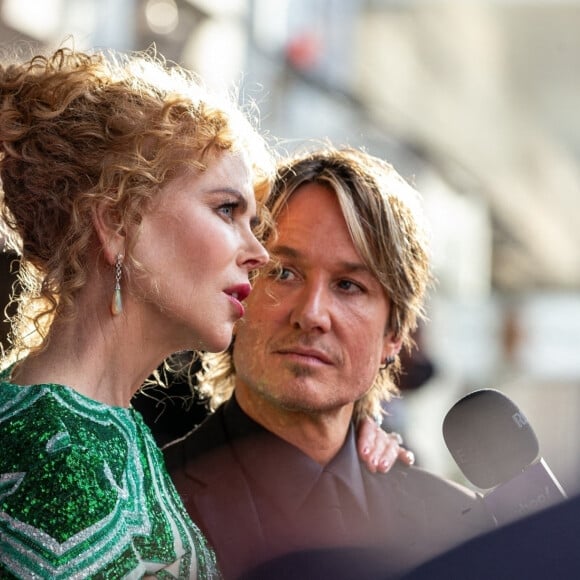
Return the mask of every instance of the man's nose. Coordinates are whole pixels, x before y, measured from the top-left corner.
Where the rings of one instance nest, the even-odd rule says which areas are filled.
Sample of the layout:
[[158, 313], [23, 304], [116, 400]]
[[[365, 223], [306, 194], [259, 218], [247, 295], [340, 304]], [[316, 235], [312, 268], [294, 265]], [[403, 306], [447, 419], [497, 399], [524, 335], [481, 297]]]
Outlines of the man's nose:
[[305, 285], [298, 294], [296, 302], [291, 312], [290, 321], [295, 328], [299, 328], [304, 331], [318, 330], [322, 332], [328, 332], [331, 324], [330, 308], [331, 304], [331, 300], [325, 287], [319, 283], [311, 283]]

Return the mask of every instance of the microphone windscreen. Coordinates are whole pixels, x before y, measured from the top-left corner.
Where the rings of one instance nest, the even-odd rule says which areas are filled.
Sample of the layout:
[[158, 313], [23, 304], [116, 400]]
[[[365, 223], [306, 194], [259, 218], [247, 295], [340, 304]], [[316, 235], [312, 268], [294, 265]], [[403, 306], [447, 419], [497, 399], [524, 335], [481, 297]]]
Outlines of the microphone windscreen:
[[482, 389], [470, 393], [456, 403], [447, 414], [443, 423], [443, 434], [445, 442], [452, 456], [467, 479], [476, 486], [482, 489], [489, 489], [514, 477], [531, 464], [539, 457], [539, 446], [537, 437], [525, 416], [507, 396], [494, 389]]

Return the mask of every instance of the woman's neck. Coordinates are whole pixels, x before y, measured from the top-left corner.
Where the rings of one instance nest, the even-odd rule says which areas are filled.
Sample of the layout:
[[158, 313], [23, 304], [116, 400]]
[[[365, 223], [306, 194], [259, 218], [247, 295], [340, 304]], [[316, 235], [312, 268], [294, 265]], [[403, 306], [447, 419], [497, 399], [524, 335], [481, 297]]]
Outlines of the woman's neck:
[[100, 325], [96, 320], [88, 321], [85, 317], [79, 316], [75, 320], [62, 323], [54, 322], [46, 348], [39, 352], [30, 355], [18, 363], [14, 369], [11, 380], [16, 384], [25, 385], [44, 383], [53, 383], [65, 385], [90, 398], [113, 406], [128, 407], [132, 397], [151, 373], [165, 357], [160, 352], [147, 352], [142, 343], [139, 333], [125, 328], [122, 320], [107, 321]]

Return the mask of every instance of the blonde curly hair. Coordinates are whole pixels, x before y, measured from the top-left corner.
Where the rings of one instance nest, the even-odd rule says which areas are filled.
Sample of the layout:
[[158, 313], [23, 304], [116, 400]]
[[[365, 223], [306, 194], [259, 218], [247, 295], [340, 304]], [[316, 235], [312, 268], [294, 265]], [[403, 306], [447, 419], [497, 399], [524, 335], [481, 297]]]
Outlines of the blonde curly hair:
[[[355, 246], [370, 270], [380, 282], [391, 305], [389, 328], [406, 348], [413, 348], [411, 334], [424, 315], [424, 298], [432, 279], [430, 267], [428, 238], [419, 195], [396, 171], [390, 164], [361, 150], [350, 148], [337, 149], [331, 146], [326, 146], [313, 151], [296, 154], [280, 166], [267, 206], [274, 222], [291, 197], [299, 188], [308, 183], [323, 184], [336, 193]], [[232, 353], [234, 343], [226, 353], [204, 353], [201, 363], [203, 368], [198, 375], [198, 388], [202, 396], [209, 398], [210, 408], [215, 408], [230, 397], [234, 389], [235, 375]], [[381, 370], [377, 375], [371, 389], [355, 404], [355, 421], [364, 416], [377, 417], [383, 413], [382, 402], [399, 393], [394, 380], [400, 368], [398, 358], [394, 363]], [[266, 245], [276, 234], [275, 229], [270, 229], [266, 236]]]
[[[123, 54], [112, 51], [85, 53], [62, 47], [50, 55], [36, 55], [20, 62], [0, 66], [0, 209], [9, 246], [21, 254], [19, 277], [18, 311], [12, 320], [11, 353], [33, 352], [46, 346], [48, 331], [54, 318], [75, 314], [75, 295], [87, 280], [87, 253], [94, 235], [90, 214], [97, 203], [107, 203], [119, 218], [119, 223], [138, 225], [150, 201], [186, 165], [203, 172], [210, 156], [221, 151], [244, 151], [252, 166], [259, 209], [270, 188], [275, 169], [272, 156], [264, 137], [258, 132], [256, 112], [240, 106], [234, 94], [211, 94], [195, 74], [166, 61], [152, 50], [140, 53]], [[131, 246], [125, 252], [125, 260], [131, 260]]]

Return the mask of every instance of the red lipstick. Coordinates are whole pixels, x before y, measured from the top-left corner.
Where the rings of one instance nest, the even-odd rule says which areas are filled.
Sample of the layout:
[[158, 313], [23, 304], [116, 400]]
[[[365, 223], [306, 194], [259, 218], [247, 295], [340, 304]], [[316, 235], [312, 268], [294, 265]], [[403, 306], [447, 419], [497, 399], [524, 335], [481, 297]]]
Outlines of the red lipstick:
[[243, 317], [245, 310], [243, 305], [241, 302], [247, 298], [250, 293], [251, 289], [251, 284], [241, 284], [226, 289], [224, 291], [232, 303], [235, 307], [239, 317]]

